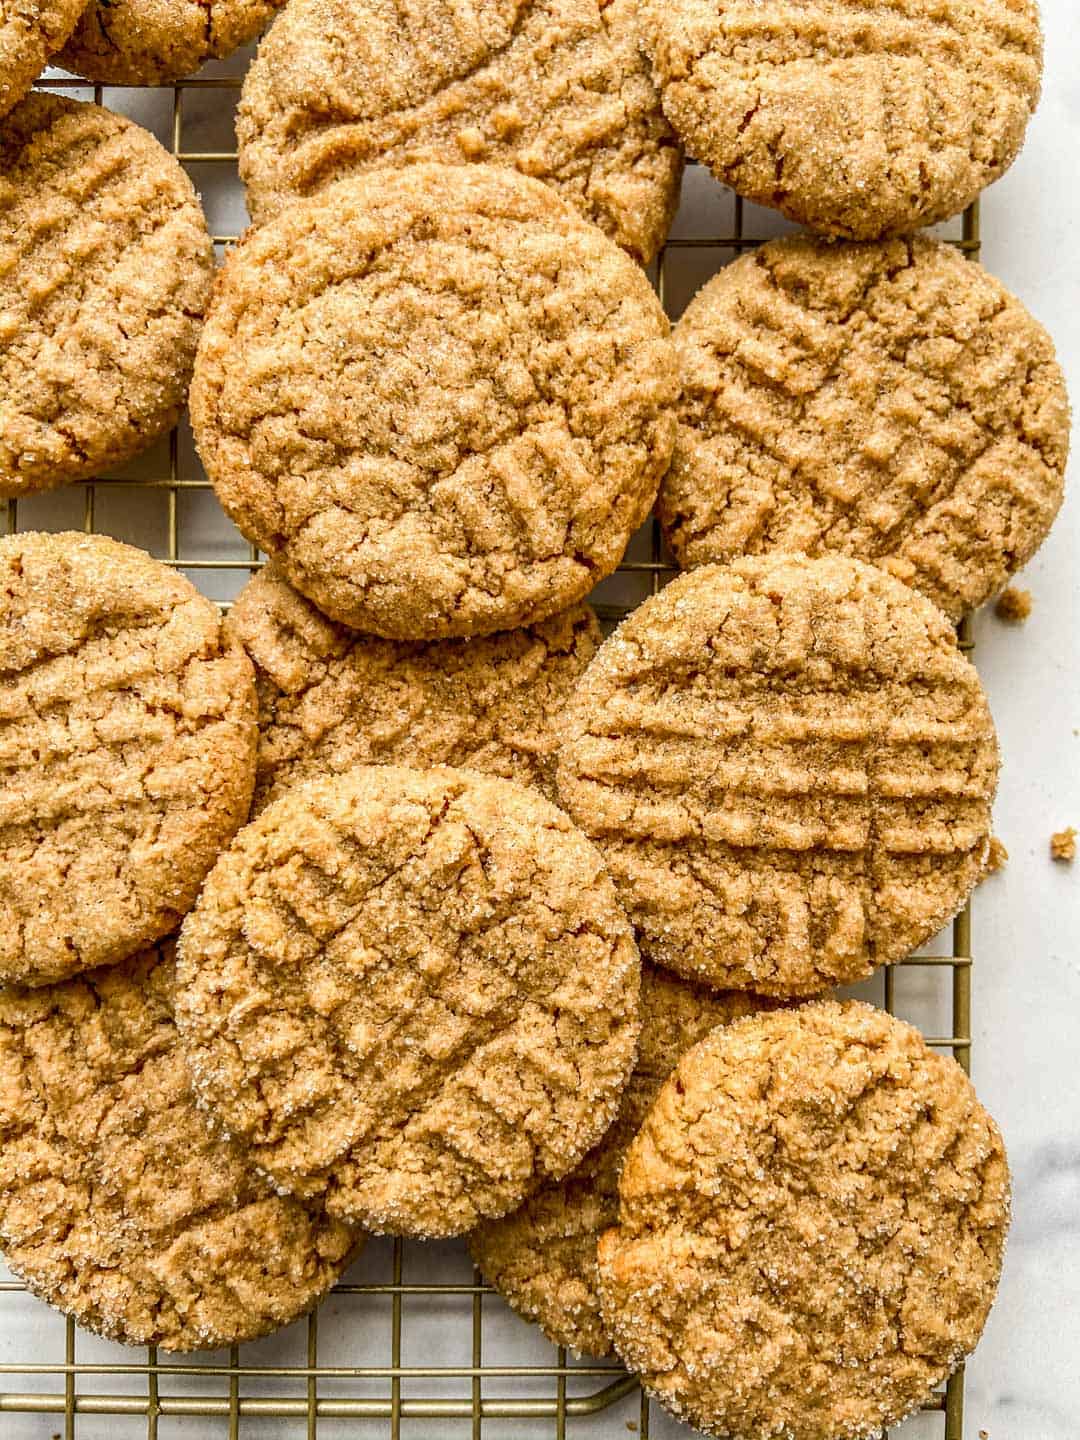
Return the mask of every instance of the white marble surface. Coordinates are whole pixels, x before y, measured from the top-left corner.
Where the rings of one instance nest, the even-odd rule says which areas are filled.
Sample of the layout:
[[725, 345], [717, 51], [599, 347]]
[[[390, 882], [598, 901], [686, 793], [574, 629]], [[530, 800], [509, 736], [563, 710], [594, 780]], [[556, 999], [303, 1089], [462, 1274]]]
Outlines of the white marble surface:
[[[1080, 1431], [1080, 867], [1054, 866], [1047, 855], [1050, 832], [1080, 821], [1080, 586], [1080, 498], [1072, 492], [1054, 534], [1022, 581], [1035, 593], [1034, 617], [1019, 631], [984, 615], [977, 623], [977, 661], [989, 689], [1003, 744], [1005, 767], [995, 826], [1012, 853], [1008, 870], [982, 887], [975, 911], [974, 1075], [981, 1093], [1004, 1127], [1016, 1177], [1016, 1217], [1001, 1293], [983, 1343], [968, 1369], [967, 1440], [1073, 1440]], [[1080, 406], [1080, 17], [1076, 0], [1042, 0], [1048, 51], [1045, 96], [1019, 163], [983, 200], [984, 260], [1052, 330]], [[322, 1313], [320, 1359], [326, 1364], [388, 1363], [387, 1300], [333, 1300]], [[467, 1305], [425, 1301], [410, 1305], [403, 1358], [406, 1364], [468, 1365], [471, 1339]], [[5, 1296], [0, 1307], [0, 1362], [63, 1360], [63, 1321], [29, 1298]], [[553, 1354], [537, 1334], [488, 1301], [486, 1363], [549, 1365]], [[943, 989], [928, 971], [902, 976], [901, 995], [908, 1016], [941, 1033], [947, 1025]], [[469, 1280], [469, 1267], [459, 1246], [411, 1248], [407, 1279]], [[236, 552], [211, 503], [198, 500], [186, 516], [186, 533], [223, 555]], [[304, 1363], [303, 1326], [245, 1351], [245, 1361], [261, 1364]], [[569, 1435], [607, 1440], [629, 1435], [637, 1404], [630, 1401], [600, 1418], [570, 1424]], [[134, 509], [104, 519], [109, 529], [154, 548], [162, 543], [159, 514]], [[0, 1440], [47, 1440], [63, 1427], [59, 1416], [0, 1415]], [[146, 1434], [144, 1420], [87, 1417], [78, 1421], [79, 1440], [124, 1440]], [[26, 510], [22, 524], [79, 524], [81, 501], [59, 495]], [[120, 91], [108, 100], [151, 124], [165, 140], [170, 113], [163, 102]], [[515, 1420], [484, 1424], [485, 1440], [529, 1440], [553, 1434], [553, 1423]], [[216, 230], [236, 223], [235, 199], [208, 173], [199, 176]], [[318, 1427], [323, 1440], [370, 1440], [388, 1433], [384, 1422], [355, 1426], [327, 1420]], [[84, 1363], [140, 1362], [141, 1356], [80, 1336], [77, 1358]], [[163, 1421], [160, 1435], [212, 1440], [225, 1434], [223, 1421]], [[692, 179], [685, 226], [698, 233], [715, 196], [700, 176]], [[242, 1436], [288, 1438], [305, 1434], [302, 1422], [247, 1421]], [[389, 1279], [389, 1246], [372, 1245], [356, 1277]], [[465, 1436], [470, 1427], [428, 1421], [405, 1424], [405, 1437]], [[137, 1377], [80, 1379], [80, 1389], [132, 1393], [143, 1388]], [[941, 1420], [924, 1416], [893, 1433], [905, 1440], [940, 1438]], [[57, 1391], [56, 1377], [23, 1376], [0, 1389]], [[700, 256], [681, 283], [687, 293], [715, 267], [716, 257]], [[223, 1393], [220, 1379], [174, 1381], [169, 1391]], [[492, 1381], [487, 1393], [552, 1393], [551, 1381], [536, 1381], [531, 1391]], [[670, 1440], [689, 1432], [656, 1418], [652, 1434]], [[424, 1383], [424, 1394], [461, 1393], [462, 1382]], [[350, 1382], [348, 1393], [384, 1394], [383, 1384]], [[212, 121], [204, 126], [207, 144], [225, 143]], [[321, 1394], [344, 1393], [341, 1382], [325, 1382]]]
[[[981, 1094], [1003, 1126], [1015, 1174], [1015, 1220], [1000, 1296], [982, 1344], [969, 1368], [968, 1411], [971, 1440], [984, 1428], [994, 1440], [1073, 1440], [1080, 1431], [1080, 923], [1080, 867], [1053, 866], [1047, 858], [1047, 838], [1066, 824], [1080, 825], [1080, 498], [1076, 483], [1080, 436], [1075, 425], [1071, 489], [1057, 527], [1022, 581], [1034, 593], [1036, 609], [1028, 625], [1016, 632], [985, 616], [977, 623], [977, 661], [991, 696], [1006, 761], [995, 823], [1011, 854], [1010, 866], [981, 889], [975, 925], [974, 1075]], [[1047, 41], [1045, 94], [1020, 161], [983, 199], [984, 262], [1021, 296], [1054, 335], [1077, 410], [1080, 406], [1080, 16], [1075, 0], [1042, 0]]]

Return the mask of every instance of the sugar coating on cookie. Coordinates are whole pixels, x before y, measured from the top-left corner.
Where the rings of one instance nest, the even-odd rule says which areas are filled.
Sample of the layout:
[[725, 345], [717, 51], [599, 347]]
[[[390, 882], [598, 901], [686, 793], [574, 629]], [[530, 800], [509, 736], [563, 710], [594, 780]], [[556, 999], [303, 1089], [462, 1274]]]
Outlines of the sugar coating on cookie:
[[999, 760], [993, 723], [978, 674], [958, 649], [955, 633], [935, 606], [880, 570], [837, 555], [818, 560], [774, 554], [686, 573], [634, 613], [604, 645], [579, 684], [564, 730], [557, 777], [560, 801], [601, 850], [647, 959], [710, 984], [779, 996], [809, 995], [866, 977], [875, 966], [901, 960], [954, 916], [985, 871]]
[[619, 564], [629, 538], [648, 514], [672, 451], [677, 380], [668, 322], [642, 270], [543, 184], [490, 166], [414, 166], [347, 179], [251, 233], [226, 262], [199, 348], [190, 406], [200, 453], [225, 509], [247, 537], [278, 558], [291, 583], [334, 619], [388, 639], [436, 639], [483, 634], [538, 622], [576, 603]]
[[610, 1354], [612, 1346], [602, 1323], [596, 1277], [597, 1238], [618, 1220], [618, 1178], [625, 1151], [682, 1054], [713, 1029], [771, 1003], [744, 992], [713, 992], [645, 964], [642, 973], [642, 1029], [637, 1063], [613, 1126], [567, 1178], [541, 1186], [519, 1209], [500, 1219], [483, 1223], [469, 1237], [470, 1252], [485, 1278], [521, 1316], [537, 1322], [551, 1343], [598, 1357]]
[[60, 49], [76, 24], [85, 5], [84, 0], [0, 0], [0, 116], [4, 116], [24, 98], [55, 52]]
[[0, 991], [0, 1241], [6, 1262], [35, 1294], [108, 1339], [176, 1351], [219, 1348], [251, 1340], [294, 1321], [324, 1295], [356, 1251], [360, 1237], [313, 1206], [276, 1194], [229, 1141], [213, 1134], [197, 1106], [173, 1017], [175, 966], [171, 942], [113, 966], [47, 988]]
[[163, 85], [193, 73], [209, 60], [225, 58], [257, 37], [285, 0], [91, 0], [57, 61], [62, 67], [96, 82], [117, 85]]
[[424, 1236], [456, 1235], [512, 1208], [543, 1180], [567, 1174], [612, 1123], [635, 1058], [640, 964], [634, 942], [598, 853], [562, 813], [533, 790], [465, 770], [368, 767], [293, 788], [244, 829], [215, 867], [181, 933], [179, 1018], [199, 1091], [209, 1108], [285, 1191], [324, 1198], [328, 1213], [378, 1232]]
[[171, 931], [187, 911], [217, 854], [246, 816], [255, 775], [256, 699], [252, 666], [239, 647], [223, 639], [219, 611], [174, 570], [141, 551], [99, 536], [26, 533], [0, 539], [0, 981], [37, 985], [120, 960]]
[[260, 224], [297, 197], [311, 195], [348, 172], [420, 160], [453, 164], [480, 161], [506, 166], [546, 182], [644, 264], [650, 262], [665, 239], [677, 206], [682, 167], [681, 151], [663, 112], [639, 43], [636, 0], [475, 0], [465, 9], [453, 0], [422, 0], [410, 6], [388, 6], [379, 0], [293, 0], [264, 41], [244, 85], [237, 123], [241, 172], [252, 213]]
[[603, 1314], [621, 1356], [665, 1406], [706, 1434], [783, 1436], [798, 1440], [870, 1440], [924, 1404], [979, 1340], [997, 1287], [1009, 1219], [1011, 1182], [1000, 1132], [955, 1060], [934, 1054], [916, 1030], [865, 1004], [822, 1002], [748, 1019], [715, 1031], [682, 1059], [628, 1151], [620, 1182], [620, 1222], [599, 1240], [599, 1274]]
[[1062, 503], [1071, 418], [1064, 380], [1049, 334], [993, 276], [949, 245], [927, 237], [863, 244], [796, 237], [771, 242], [723, 269], [694, 299], [674, 331], [683, 387], [675, 457], [661, 488], [658, 512], [679, 563], [688, 566], [774, 550], [846, 553], [884, 567], [927, 595], [954, 619], [989, 600], [1030, 558], [1045, 537]]
[[16, 496], [95, 476], [132, 458], [170, 428], [183, 407], [213, 273], [213, 251], [201, 208], [185, 171], [146, 130], [100, 107], [46, 94], [33, 94], [5, 118], [0, 139], [0, 496]]
[[912, 231], [959, 213], [1008, 168], [1019, 151], [1040, 91], [1043, 47], [1036, 0], [893, 0], [871, 5], [855, 0], [642, 0], [640, 23], [666, 113], [690, 152], [743, 197], [774, 208], [815, 230], [859, 240]]
[[340, 774], [361, 764], [449, 765], [474, 769], [537, 787], [553, 795], [558, 726], [575, 685], [602, 640], [596, 616], [588, 606], [578, 606], [537, 625], [472, 640], [414, 643], [379, 640], [330, 621], [286, 581], [277, 562], [272, 562], [249, 581], [226, 619], [226, 632], [246, 649], [255, 666], [259, 705], [259, 749], [253, 810], [255, 814], [293, 785], [325, 774]]

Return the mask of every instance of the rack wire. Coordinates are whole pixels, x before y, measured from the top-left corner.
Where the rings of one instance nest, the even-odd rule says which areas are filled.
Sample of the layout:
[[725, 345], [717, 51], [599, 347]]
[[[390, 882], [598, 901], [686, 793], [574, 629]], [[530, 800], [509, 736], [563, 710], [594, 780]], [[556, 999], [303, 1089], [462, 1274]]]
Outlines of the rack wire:
[[[502, 1304], [476, 1272], [463, 1281], [407, 1281], [420, 1246], [398, 1240], [382, 1247], [380, 1278], [338, 1285], [322, 1312], [323, 1358], [320, 1362], [320, 1312], [306, 1318], [302, 1357], [291, 1363], [265, 1363], [258, 1346], [231, 1349], [225, 1357], [169, 1359], [149, 1348], [144, 1360], [88, 1361], [77, 1357], [87, 1338], [70, 1319], [63, 1320], [63, 1362], [22, 1357], [0, 1363], [0, 1437], [7, 1440], [11, 1416], [39, 1417], [43, 1426], [16, 1433], [59, 1440], [100, 1440], [125, 1419], [142, 1423], [134, 1433], [156, 1440], [167, 1432], [194, 1440], [254, 1440], [268, 1434], [328, 1440], [413, 1436], [525, 1437], [639, 1437], [644, 1440], [687, 1434], [639, 1392], [635, 1379], [610, 1363], [579, 1364], [562, 1349], [550, 1350], [539, 1363], [487, 1363], [493, 1312]], [[232, 546], [189, 539], [188, 501], [213, 492], [181, 429], [140, 464], [45, 497], [0, 503], [0, 534], [28, 528], [84, 528], [147, 544], [136, 523], [123, 523], [124, 505], [153, 500], [154, 551], [224, 605], [263, 560], [256, 548], [242, 544], [223, 514], [217, 515], [219, 532], [232, 532]], [[754, 248], [783, 226], [705, 179], [726, 202], [731, 223], [703, 234], [674, 232], [651, 272], [659, 295], [673, 317], [721, 259]], [[967, 1072], [971, 1061], [972, 912], [969, 905], [952, 924], [950, 953], [917, 955], [879, 975], [872, 997], [892, 1013], [906, 1013], [902, 978], [929, 972], [946, 983], [947, 1034], [929, 1037], [931, 1046], [950, 1051]], [[615, 622], [677, 574], [663, 548], [658, 525], [653, 520], [633, 542], [619, 571], [593, 598], [603, 621]], [[238, 188], [234, 149], [199, 149], [185, 144], [189, 96], [219, 93], [231, 110], [242, 80], [240, 74], [207, 74], [166, 88], [171, 108], [167, 139], [173, 154], [191, 172], [219, 171]], [[404, 1362], [410, 1312], [420, 1303], [440, 1307], [445, 1323], [467, 1326], [471, 1344], [468, 1364], [421, 1365]], [[964, 1376], [962, 1367], [912, 1424], [921, 1440], [964, 1440]], [[119, 108], [131, 94], [52, 75], [42, 85]], [[980, 253], [980, 222], [977, 202], [945, 237], [970, 256]], [[6, 1321], [25, 1328], [25, 1310], [13, 1310], [25, 1288], [15, 1280], [0, 1280], [0, 1336]], [[330, 1323], [349, 1363], [324, 1363]], [[527, 1355], [536, 1351], [536, 1333], [511, 1320]], [[219, 249], [236, 242], [237, 232], [231, 228], [213, 236]], [[970, 623], [960, 629], [961, 648], [972, 651]], [[107, 1378], [123, 1388], [97, 1389], [94, 1383]], [[369, 1311], [382, 1310], [373, 1339]], [[899, 1440], [911, 1433], [907, 1424], [891, 1434]]]

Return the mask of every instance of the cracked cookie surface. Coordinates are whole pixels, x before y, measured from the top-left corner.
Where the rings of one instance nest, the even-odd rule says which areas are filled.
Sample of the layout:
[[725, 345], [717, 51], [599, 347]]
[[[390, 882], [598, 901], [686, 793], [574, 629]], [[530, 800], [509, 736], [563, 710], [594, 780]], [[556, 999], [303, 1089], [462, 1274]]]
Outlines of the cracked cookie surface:
[[487, 1280], [522, 1317], [537, 1322], [551, 1343], [598, 1357], [608, 1356], [612, 1348], [601, 1318], [596, 1276], [597, 1239], [618, 1220], [618, 1178], [626, 1148], [639, 1130], [660, 1089], [683, 1053], [713, 1029], [771, 1003], [745, 992], [715, 992], [680, 979], [646, 964], [642, 972], [642, 1026], [638, 1059], [613, 1126], [567, 1178], [541, 1186], [516, 1212], [483, 1224], [469, 1236], [470, 1253]]
[[38, 990], [0, 989], [0, 1242], [8, 1265], [36, 1295], [110, 1340], [182, 1351], [237, 1345], [290, 1323], [314, 1305], [333, 1284], [358, 1247], [358, 1235], [312, 1206], [276, 1195], [231, 1143], [212, 1134], [198, 1109], [174, 1022], [175, 964], [171, 940], [115, 966]]
[[955, 915], [985, 870], [999, 760], [993, 723], [978, 674], [958, 649], [955, 633], [936, 606], [881, 570], [838, 555], [815, 560], [774, 554], [691, 571], [645, 604], [603, 645], [576, 690], [556, 773], [561, 803], [601, 850], [647, 959], [717, 986], [780, 996], [809, 995], [864, 978], [878, 965], [901, 960]]
[[55, 53], [60, 49], [76, 24], [85, 4], [85, 0], [0, 0], [0, 116], [5, 115], [23, 99]]
[[797, 1440], [869, 1440], [917, 1409], [976, 1345], [995, 1295], [1009, 1220], [1010, 1176], [1000, 1133], [955, 1060], [933, 1054], [916, 1030], [865, 1004], [824, 1002], [748, 1019], [715, 1031], [683, 1058], [630, 1146], [621, 1176], [619, 1223], [599, 1240], [599, 1277], [604, 1316], [621, 1356], [666, 1407], [704, 1433], [719, 1435], [782, 1435]]
[[649, 512], [674, 443], [677, 380], [668, 322], [642, 270], [543, 184], [490, 166], [415, 166], [345, 180], [251, 233], [226, 262], [199, 348], [190, 406], [200, 453], [225, 508], [246, 536], [279, 560], [291, 583], [334, 619], [388, 639], [436, 639], [483, 634], [538, 622], [576, 603], [619, 564], [629, 538]]
[[949, 245], [926, 237], [864, 244], [795, 238], [772, 241], [723, 269], [694, 299], [673, 332], [683, 384], [675, 458], [662, 486], [657, 511], [680, 565], [689, 566], [772, 550], [846, 553], [881, 566], [927, 595], [955, 620], [990, 599], [1041, 545], [1062, 503], [1071, 422], [1065, 384], [1049, 334], [993, 276]]
[[95, 82], [119, 85], [163, 85], [196, 72], [207, 60], [224, 58], [257, 37], [285, 0], [91, 0], [56, 63]]
[[223, 640], [219, 611], [176, 572], [137, 549], [95, 535], [18, 533], [0, 540], [0, 980], [35, 985], [120, 960], [173, 930], [192, 903], [215, 856], [247, 815], [255, 769], [256, 699], [252, 666], [240, 648]]
[[472, 640], [413, 643], [379, 640], [330, 621], [290, 585], [273, 561], [245, 586], [226, 620], [226, 632], [244, 647], [255, 666], [259, 708], [259, 748], [253, 810], [255, 814], [293, 785], [325, 774], [340, 774], [360, 764], [448, 765], [473, 769], [534, 786], [553, 796], [557, 729], [575, 684], [602, 641], [598, 623], [589, 606], [579, 606], [535, 626]]
[[487, 162], [514, 168], [547, 183], [644, 264], [650, 262], [665, 239], [677, 204], [683, 159], [640, 50], [635, 0], [422, 0], [414, 6], [387, 6], [379, 0], [293, 0], [264, 41], [245, 83], [238, 115], [240, 166], [252, 214], [260, 224], [297, 197], [311, 195], [348, 172], [421, 160], [444, 163]]
[[690, 152], [739, 194], [819, 231], [859, 240], [909, 232], [959, 213], [1008, 168], [1019, 151], [1040, 91], [1043, 43], [1035, 0], [642, 0], [640, 24], [666, 113]]
[[433, 1236], [463, 1233], [485, 1217], [506, 1213], [544, 1179], [567, 1174], [612, 1122], [633, 1063], [638, 1032], [639, 961], [633, 938], [597, 852], [557, 809], [532, 790], [463, 770], [366, 767], [291, 789], [243, 831], [215, 867], [181, 933], [179, 1018], [198, 1089], [210, 1109], [280, 1186], [293, 1193], [323, 1197], [328, 1213], [381, 1233]]
[[186, 173], [146, 130], [102, 108], [49, 94], [32, 94], [6, 117], [0, 136], [0, 496], [17, 496], [94, 476], [137, 455], [174, 424], [183, 407], [213, 273], [213, 251], [201, 208]]

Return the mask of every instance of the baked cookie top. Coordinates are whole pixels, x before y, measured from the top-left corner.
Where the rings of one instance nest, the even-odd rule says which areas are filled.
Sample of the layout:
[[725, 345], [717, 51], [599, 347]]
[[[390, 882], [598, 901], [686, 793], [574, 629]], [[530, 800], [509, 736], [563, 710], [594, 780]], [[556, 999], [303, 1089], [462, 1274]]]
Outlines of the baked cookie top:
[[256, 37], [286, 0], [91, 0], [56, 62], [65, 68], [98, 83], [121, 85], [163, 85], [196, 72], [207, 60], [224, 58]]
[[668, 117], [690, 152], [743, 197], [774, 208], [815, 230], [859, 240], [909, 232], [959, 213], [1008, 168], [1019, 151], [1041, 87], [1042, 38], [1035, 0], [771, 0], [640, 0], [640, 27]]
[[815, 560], [779, 554], [702, 568], [681, 577], [635, 612], [602, 647], [578, 686], [565, 729], [557, 776], [561, 803], [601, 850], [647, 959], [709, 984], [778, 996], [809, 995], [866, 977], [876, 966], [904, 958], [956, 914], [985, 869], [999, 761], [994, 727], [978, 674], [958, 649], [955, 633], [934, 605], [882, 571], [838, 555]]
[[681, 150], [662, 112], [639, 42], [636, 0], [473, 0], [466, 8], [452, 0], [422, 0], [408, 6], [387, 6], [379, 0], [293, 0], [265, 39], [245, 82], [237, 122], [241, 172], [254, 218], [261, 223], [297, 197], [311, 195], [347, 172], [420, 160], [454, 164], [481, 160], [515, 169], [553, 185], [568, 201], [644, 264], [651, 260], [666, 237], [677, 205], [682, 168]]
[[674, 443], [677, 371], [666, 318], [641, 269], [542, 183], [489, 166], [416, 166], [344, 180], [251, 233], [226, 262], [199, 349], [190, 405], [200, 452], [223, 504], [243, 533], [279, 560], [291, 583], [334, 619], [389, 639], [437, 639], [489, 633], [539, 621], [576, 603], [619, 563], [629, 538], [650, 510]]
[[255, 665], [259, 705], [259, 747], [254, 803], [256, 813], [294, 784], [326, 774], [339, 774], [361, 764], [454, 765], [497, 775], [553, 793], [557, 729], [574, 687], [602, 640], [592, 609], [582, 604], [535, 626], [472, 640], [415, 643], [383, 641], [332, 622], [290, 585], [273, 561], [244, 587], [226, 621], [226, 632], [244, 647]]
[[0, 0], [0, 116], [4, 115], [22, 100], [47, 65], [51, 56], [60, 49], [75, 25], [85, 5], [85, 0]]
[[255, 691], [251, 665], [239, 647], [223, 640], [219, 611], [174, 570], [141, 551], [99, 536], [25, 533], [0, 539], [0, 981], [38, 985], [119, 960], [173, 930], [192, 902], [209, 867], [247, 813], [253, 782], [257, 736]]
[[483, 1218], [507, 1212], [545, 1179], [565, 1175], [611, 1124], [634, 1059], [638, 1030], [639, 961], [633, 938], [598, 854], [562, 813], [533, 790], [465, 771], [368, 766], [291, 789], [250, 824], [215, 866], [181, 934], [179, 1018], [199, 1091], [208, 1107], [285, 1191], [323, 1197], [329, 1213], [376, 1231], [425, 1237], [463, 1233]]
[[868, 1440], [921, 1406], [978, 1341], [996, 1291], [1009, 1219], [1010, 1175], [1000, 1133], [956, 1061], [932, 1053], [916, 1030], [865, 1004], [823, 1002], [742, 1020], [713, 1032], [682, 1059], [629, 1149], [621, 1176], [619, 1222], [599, 1242], [599, 1279], [604, 1318], [622, 1358], [671, 1411], [709, 1435], [788, 1435], [796, 1440]]
[[200, 204], [183, 169], [146, 130], [104, 109], [49, 94], [32, 94], [7, 116], [0, 131], [0, 496], [16, 496], [93, 476], [133, 457], [173, 425], [184, 404], [201, 323], [212, 285], [213, 251]]
[[0, 990], [0, 1240], [6, 1261], [34, 1293], [109, 1340], [181, 1351], [217, 1348], [254, 1339], [290, 1322], [312, 1307], [332, 1285], [357, 1249], [358, 1235], [312, 1206], [275, 1194], [269, 1183], [255, 1175], [234, 1145], [211, 1132], [197, 1108], [173, 1017], [175, 969], [171, 942], [110, 968], [38, 990]]
[[612, 1347], [602, 1322], [596, 1276], [597, 1239], [618, 1220], [618, 1178], [625, 1150], [639, 1130], [660, 1089], [683, 1053], [713, 1029], [771, 1003], [743, 992], [713, 992], [646, 965], [642, 968], [641, 1031], [638, 1061], [612, 1128], [567, 1178], [542, 1185], [519, 1209], [500, 1219], [481, 1224], [469, 1237], [470, 1252], [487, 1280], [522, 1317], [536, 1321], [551, 1343], [602, 1358]]
[[658, 509], [668, 540], [684, 567], [772, 550], [846, 553], [880, 565], [926, 594], [954, 619], [987, 601], [1035, 553], [1061, 505], [1069, 443], [1069, 404], [1050, 335], [993, 276], [946, 244], [926, 237], [862, 244], [797, 237], [773, 241], [724, 268], [693, 301], [673, 332], [683, 381], [674, 462], [661, 488]]

